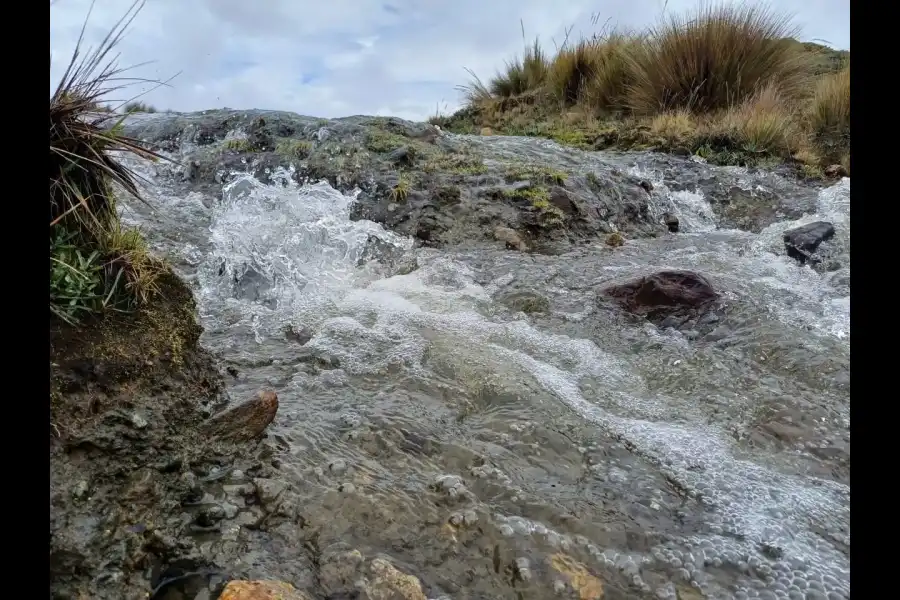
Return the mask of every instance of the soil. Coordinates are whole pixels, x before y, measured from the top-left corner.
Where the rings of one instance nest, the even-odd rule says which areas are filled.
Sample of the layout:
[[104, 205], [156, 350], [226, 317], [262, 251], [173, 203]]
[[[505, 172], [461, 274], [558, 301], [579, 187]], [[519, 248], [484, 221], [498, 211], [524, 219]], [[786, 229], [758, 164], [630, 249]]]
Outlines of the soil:
[[178, 511], [185, 498], [202, 491], [202, 477], [240, 456], [251, 455], [255, 441], [233, 444], [202, 435], [199, 427], [225, 400], [216, 360], [199, 346], [200, 330], [190, 289], [172, 274], [163, 278], [160, 297], [133, 315], [115, 313], [77, 327], [58, 322], [51, 323], [50, 544], [51, 599], [147, 599], [150, 592], [175, 571], [203, 570], [188, 534], [193, 527]]

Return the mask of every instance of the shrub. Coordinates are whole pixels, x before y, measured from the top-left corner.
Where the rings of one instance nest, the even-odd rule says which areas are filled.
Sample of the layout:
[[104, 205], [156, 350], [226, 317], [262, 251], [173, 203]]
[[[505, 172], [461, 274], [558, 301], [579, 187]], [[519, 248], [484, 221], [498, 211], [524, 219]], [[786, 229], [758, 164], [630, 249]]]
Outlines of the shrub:
[[685, 108], [695, 112], [705, 112], [726, 109], [745, 100], [766, 84], [775, 84], [787, 97], [800, 96], [806, 87], [809, 75], [809, 63], [805, 52], [783, 40], [795, 34], [788, 18], [774, 13], [766, 8], [741, 4], [733, 5], [703, 6], [693, 14], [671, 16], [649, 30], [647, 40], [628, 54], [635, 79], [628, 92], [628, 106], [635, 114], [655, 114], [663, 110]]
[[80, 58], [80, 40], [60, 82], [49, 101], [50, 166], [49, 171], [50, 218], [50, 308], [53, 315], [73, 323], [83, 316], [111, 308], [125, 309], [147, 299], [155, 289], [155, 279], [163, 270], [163, 264], [148, 253], [142, 239], [136, 231], [122, 228], [116, 208], [114, 192], [118, 188], [140, 200], [136, 175], [116, 156], [123, 153], [153, 160], [162, 157], [148, 148], [140, 141], [122, 134], [121, 119], [109, 114], [98, 114], [95, 109], [101, 98], [121, 88], [114, 85], [123, 71], [109, 55], [140, 8], [140, 3], [136, 2], [112, 29], [99, 47]]

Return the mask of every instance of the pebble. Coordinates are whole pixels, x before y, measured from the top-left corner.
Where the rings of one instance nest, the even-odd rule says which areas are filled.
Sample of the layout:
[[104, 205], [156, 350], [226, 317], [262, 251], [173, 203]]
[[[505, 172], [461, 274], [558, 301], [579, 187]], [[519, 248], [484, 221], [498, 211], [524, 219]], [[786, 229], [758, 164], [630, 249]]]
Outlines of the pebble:
[[346, 471], [347, 467], [346, 461], [342, 459], [334, 459], [328, 466], [328, 470], [333, 473], [337, 474], [341, 474]]
[[339, 491], [343, 493], [350, 494], [354, 493], [357, 490], [354, 484], [350, 482], [344, 482], [339, 487]]
[[89, 491], [89, 486], [87, 481], [82, 480], [75, 485], [72, 490], [72, 496], [77, 499], [81, 499], [86, 497]]

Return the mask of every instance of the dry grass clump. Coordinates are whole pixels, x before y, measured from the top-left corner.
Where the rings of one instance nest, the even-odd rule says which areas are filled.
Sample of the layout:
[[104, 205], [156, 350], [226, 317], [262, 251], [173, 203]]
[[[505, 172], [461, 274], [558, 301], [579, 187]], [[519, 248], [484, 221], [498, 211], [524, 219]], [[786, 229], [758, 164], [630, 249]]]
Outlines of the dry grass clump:
[[124, 105], [122, 109], [124, 113], [128, 114], [135, 113], [155, 113], [159, 111], [151, 105], [138, 101], [132, 101]]
[[797, 33], [787, 18], [757, 5], [704, 5], [693, 14], [673, 15], [649, 30], [646, 40], [629, 55], [634, 81], [629, 90], [627, 101], [628, 107], [636, 114], [652, 115], [664, 110], [683, 108], [699, 113], [725, 109], [742, 102], [764, 85], [775, 84], [784, 95], [800, 96], [808, 87], [810, 63], [795, 45], [783, 41]]
[[123, 71], [109, 55], [141, 7], [143, 2], [135, 2], [97, 48], [82, 56], [80, 39], [61, 80], [49, 101], [50, 170], [49, 177], [50, 211], [50, 308], [53, 315], [73, 323], [83, 316], [111, 308], [126, 309], [147, 299], [155, 290], [155, 279], [166, 269], [159, 260], [151, 256], [138, 232], [122, 228], [116, 208], [114, 189], [118, 188], [138, 199], [137, 176], [120, 161], [119, 155], [126, 153], [153, 160], [161, 157], [138, 140], [122, 134], [121, 118], [96, 112], [100, 99], [121, 88], [113, 84]]
[[849, 54], [792, 39], [797, 33], [789, 18], [762, 5], [738, 4], [705, 4], [691, 13], [665, 17], [655, 26], [641, 32], [618, 31], [565, 44], [550, 58], [536, 41], [527, 47], [522, 59], [507, 64], [506, 69], [485, 84], [476, 77], [464, 89], [468, 105], [453, 116], [440, 119], [440, 124], [454, 131], [475, 132], [486, 126], [499, 133], [542, 136], [581, 147], [684, 148], [721, 162], [743, 164], [775, 158], [790, 160], [796, 156], [830, 165], [841, 161], [849, 152]]

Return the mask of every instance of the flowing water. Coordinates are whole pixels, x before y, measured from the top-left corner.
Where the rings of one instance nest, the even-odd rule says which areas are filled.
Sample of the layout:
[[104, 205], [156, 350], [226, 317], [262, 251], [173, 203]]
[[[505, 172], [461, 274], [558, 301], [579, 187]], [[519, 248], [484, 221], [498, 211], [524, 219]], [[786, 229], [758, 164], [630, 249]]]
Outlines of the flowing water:
[[[240, 372], [230, 391], [239, 400], [266, 386], [277, 391], [281, 404], [273, 430], [279, 476], [301, 492], [303, 517], [319, 528], [319, 543], [383, 553], [422, 579], [432, 598], [543, 598], [570, 585], [590, 599], [589, 572], [604, 582], [607, 598], [849, 598], [849, 178], [817, 192], [817, 214], [773, 225], [758, 234], [717, 228], [715, 215], [700, 191], [667, 189], [675, 174], [650, 154], [583, 153], [533, 139], [472, 138], [495, 155], [520, 155], [577, 169], [600, 163], [617, 165], [655, 182], [654, 210], [678, 214], [683, 232], [658, 238], [629, 240], [621, 249], [583, 245], [557, 256], [518, 253], [486, 245], [423, 249], [369, 221], [350, 221], [352, 197], [321, 183], [298, 187], [285, 171], [266, 186], [247, 173], [234, 175], [216, 198], [180, 193], [169, 170], [146, 171], [153, 211], [138, 206], [127, 212], [196, 287], [206, 344]], [[597, 284], [666, 268], [703, 272], [726, 297], [730, 326], [701, 337], [618, 317], [597, 309]], [[785, 228], [826, 219], [838, 230], [833, 246], [842, 267], [822, 274], [785, 257], [780, 235]], [[289, 531], [256, 532], [246, 559], [261, 572], [288, 579], [303, 563]], [[419, 269], [393, 276], [365, 254], [370, 235], [416, 257]], [[512, 291], [538, 294], [549, 301], [550, 312], [525, 315], [500, 300]], [[745, 184], [787, 193], [800, 188], [773, 175], [748, 177]], [[740, 170], [708, 167], [711, 176], [743, 177]], [[510, 571], [507, 590], [488, 577]]]

